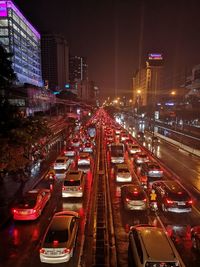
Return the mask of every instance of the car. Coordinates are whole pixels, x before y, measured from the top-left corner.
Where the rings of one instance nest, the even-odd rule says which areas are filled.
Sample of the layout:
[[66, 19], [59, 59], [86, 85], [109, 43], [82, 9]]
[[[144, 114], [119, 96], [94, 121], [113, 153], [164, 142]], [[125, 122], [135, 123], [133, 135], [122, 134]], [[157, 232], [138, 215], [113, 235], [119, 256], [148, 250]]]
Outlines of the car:
[[81, 143], [80, 139], [78, 138], [73, 138], [71, 141], [71, 146], [75, 147], [79, 147]]
[[135, 154], [134, 157], [134, 163], [137, 165], [139, 165], [149, 161], [149, 157], [147, 153], [143, 152], [139, 152]]
[[192, 248], [197, 251], [200, 252], [200, 225], [195, 225], [197, 226], [193, 226], [191, 229], [191, 236], [192, 244]]
[[77, 233], [78, 235], [79, 216], [77, 212], [71, 211], [64, 211], [55, 213], [44, 235], [39, 253], [40, 253], [40, 261], [44, 263], [54, 264], [55, 263], [63, 263], [69, 261], [73, 255], [76, 243]]
[[123, 142], [129, 139], [129, 134], [124, 132], [122, 132], [120, 136], [120, 141]]
[[142, 151], [140, 147], [138, 145], [130, 144], [129, 144], [127, 148], [129, 155], [133, 155]]
[[146, 179], [146, 187], [151, 187], [152, 183], [163, 178], [163, 171], [157, 162], [151, 161], [150, 161], [141, 165], [141, 170], [140, 174], [141, 174], [140, 180], [145, 181]]
[[154, 189], [157, 195], [158, 203], [163, 212], [174, 212], [178, 213], [191, 212], [192, 210], [192, 206], [193, 202], [191, 197], [187, 191], [177, 182], [174, 180], [165, 180], [161, 181], [155, 182], [152, 185], [152, 189]]
[[76, 151], [74, 147], [72, 146], [67, 146], [64, 151], [64, 155], [67, 157], [74, 157], [76, 155]]
[[136, 136], [139, 142], [144, 142], [145, 140], [145, 136], [144, 132], [139, 131], [139, 133], [138, 131]]
[[15, 205], [12, 210], [14, 220], [36, 220], [41, 214], [44, 208], [48, 202], [50, 198], [51, 195], [50, 190], [46, 189], [35, 189], [27, 192]]
[[70, 159], [67, 157], [63, 156], [59, 156], [54, 163], [54, 170], [58, 170], [61, 169], [67, 170], [69, 167], [71, 163], [71, 159]]
[[77, 158], [77, 164], [78, 166], [83, 165], [90, 165], [91, 161], [89, 153], [84, 152], [80, 152]]
[[129, 238], [128, 256], [129, 266], [144, 267], [155, 267], [153, 266], [160, 267], [182, 267], [182, 261], [173, 243], [169, 237], [164, 229], [151, 225], [141, 224], [130, 227]]
[[132, 180], [132, 176], [128, 168], [127, 164], [123, 163], [121, 164], [116, 164], [115, 169], [115, 176], [116, 182], [131, 182]]
[[141, 174], [144, 175], [148, 176], [149, 177], [155, 178], [159, 178], [163, 177], [163, 171], [160, 166], [159, 166], [157, 162], [156, 162], [151, 161], [147, 162], [141, 165]]
[[84, 173], [83, 171], [75, 170], [71, 170], [67, 172], [63, 182], [62, 191], [62, 197], [81, 197], [83, 196], [85, 179]]
[[90, 142], [85, 142], [87, 143], [83, 144], [82, 149], [83, 152], [93, 153], [93, 144]]
[[147, 210], [148, 206], [147, 199], [148, 199], [146, 193], [142, 187], [140, 185], [136, 184], [127, 184], [129, 185], [125, 185], [121, 186], [121, 196], [122, 202], [126, 210]]

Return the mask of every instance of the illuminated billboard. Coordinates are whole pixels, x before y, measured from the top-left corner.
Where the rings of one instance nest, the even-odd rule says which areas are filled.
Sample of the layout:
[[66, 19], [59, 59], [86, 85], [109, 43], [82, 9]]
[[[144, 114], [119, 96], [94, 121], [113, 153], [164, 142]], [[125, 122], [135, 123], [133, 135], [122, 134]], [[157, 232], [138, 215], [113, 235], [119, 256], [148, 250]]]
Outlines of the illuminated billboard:
[[163, 58], [162, 54], [158, 53], [152, 53], [148, 54], [148, 59], [151, 60], [163, 60]]
[[0, 1], [0, 17], [7, 17], [7, 6], [5, 1]]

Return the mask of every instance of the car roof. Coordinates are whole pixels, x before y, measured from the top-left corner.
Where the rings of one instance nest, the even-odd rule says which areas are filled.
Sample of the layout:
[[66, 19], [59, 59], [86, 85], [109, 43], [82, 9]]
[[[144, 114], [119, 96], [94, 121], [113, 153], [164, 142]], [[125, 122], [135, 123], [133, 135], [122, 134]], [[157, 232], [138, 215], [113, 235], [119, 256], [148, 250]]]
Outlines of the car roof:
[[80, 176], [83, 172], [80, 170], [75, 170], [77, 171], [71, 170], [73, 171], [70, 171], [66, 174], [65, 179], [66, 180], [71, 179], [75, 180], [79, 180]]
[[150, 226], [147, 227], [143, 226], [145, 227], [140, 227], [136, 228], [142, 240], [146, 250], [148, 257], [155, 260], [160, 260], [165, 261], [165, 260], [169, 261], [170, 260], [174, 261], [175, 259], [175, 255], [165, 232], [162, 228], [154, 227], [155, 226], [150, 227]]

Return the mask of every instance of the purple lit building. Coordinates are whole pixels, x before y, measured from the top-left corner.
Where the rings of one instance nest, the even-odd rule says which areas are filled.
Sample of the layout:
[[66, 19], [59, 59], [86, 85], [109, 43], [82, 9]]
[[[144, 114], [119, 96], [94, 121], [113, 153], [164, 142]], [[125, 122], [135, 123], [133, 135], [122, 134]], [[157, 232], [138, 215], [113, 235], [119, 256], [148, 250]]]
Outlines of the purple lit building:
[[43, 86], [41, 71], [41, 54], [40, 39], [40, 35], [32, 25], [28, 21], [12, 1], [0, 1], [0, 44], [3, 45], [8, 52], [12, 52], [14, 56], [12, 57], [13, 67], [14, 70], [17, 75], [19, 84], [23, 84], [26, 83], [38, 86]]

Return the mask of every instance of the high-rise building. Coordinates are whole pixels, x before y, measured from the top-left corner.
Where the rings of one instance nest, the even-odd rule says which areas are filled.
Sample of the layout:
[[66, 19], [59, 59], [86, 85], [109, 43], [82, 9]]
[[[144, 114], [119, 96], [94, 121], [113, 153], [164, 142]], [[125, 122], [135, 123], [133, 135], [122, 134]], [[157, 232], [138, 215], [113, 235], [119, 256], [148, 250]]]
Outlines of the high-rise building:
[[73, 82], [79, 80], [81, 81], [89, 79], [88, 78], [88, 66], [86, 62], [86, 58], [85, 57], [77, 56], [70, 56], [69, 65], [69, 76], [70, 82]]
[[66, 40], [63, 36], [57, 34], [53, 34], [46, 33], [42, 34], [41, 42], [42, 60], [42, 73], [43, 79], [48, 86], [49, 89], [56, 90], [62, 90], [64, 89], [66, 84], [68, 84], [69, 80], [69, 48], [68, 44]]
[[20, 11], [12, 1], [4, 1], [0, 1], [0, 44], [9, 52], [13, 53], [12, 59], [14, 72], [16, 73], [18, 79], [18, 83], [22, 84], [26, 83], [38, 86], [42, 86], [43, 84], [41, 74], [41, 58], [40, 35], [39, 33], [31, 24]]
[[77, 93], [79, 97], [83, 100], [87, 100], [89, 96], [88, 93], [88, 66], [85, 57], [75, 56], [70, 56], [69, 65], [69, 79], [72, 86], [73, 87], [77, 88]]
[[146, 63], [146, 67], [139, 70], [133, 78], [133, 101], [137, 107], [142, 105], [144, 106], [149, 105], [155, 105], [156, 101], [160, 101], [159, 100], [163, 93], [163, 58], [161, 54], [149, 54]]

